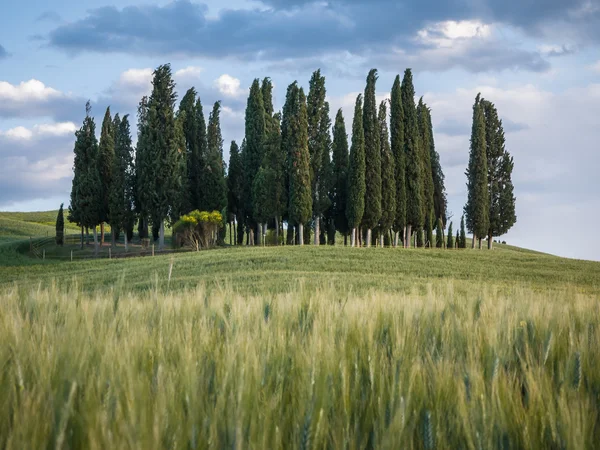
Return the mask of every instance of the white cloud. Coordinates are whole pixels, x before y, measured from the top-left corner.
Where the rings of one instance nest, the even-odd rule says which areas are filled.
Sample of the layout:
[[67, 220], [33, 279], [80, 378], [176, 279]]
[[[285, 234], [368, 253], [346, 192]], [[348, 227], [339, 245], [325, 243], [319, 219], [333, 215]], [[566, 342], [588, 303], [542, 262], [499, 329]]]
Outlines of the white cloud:
[[4, 81], [0, 81], [0, 101], [9, 101], [24, 102], [34, 100], [46, 100], [63, 96], [62, 93], [52, 88], [45, 86], [45, 84], [40, 81], [32, 78], [31, 80], [22, 82], [16, 86]]
[[153, 73], [153, 69], [147, 68], [138, 69], [132, 68], [134, 69], [129, 69], [121, 74], [119, 78], [118, 84], [124, 87], [133, 87], [144, 90], [150, 88], [152, 80]]
[[436, 23], [418, 31], [417, 36], [417, 40], [422, 43], [433, 47], [444, 48], [449, 48], [455, 46], [459, 40], [480, 39], [485, 39], [490, 37], [492, 33], [492, 26], [476, 21], [464, 20], [466, 21], [454, 21], [450, 20]]
[[30, 140], [33, 136], [32, 131], [22, 126], [19, 126], [8, 130], [4, 132], [0, 131], [0, 137], [4, 136], [11, 140]]
[[214, 85], [218, 90], [222, 94], [226, 96], [233, 97], [237, 97], [243, 94], [243, 90], [240, 89], [240, 80], [227, 74], [224, 74], [215, 80]]
[[198, 78], [203, 70], [201, 67], [195, 66], [188, 66], [188, 67], [177, 70], [174, 74], [176, 78], [180, 78], [191, 79]]
[[14, 141], [30, 141], [34, 139], [39, 139], [52, 136], [56, 137], [68, 135], [72, 137], [77, 128], [73, 122], [63, 122], [61, 123], [44, 124], [36, 125], [30, 129], [20, 126], [4, 131], [0, 130], [0, 138], [5, 137]]
[[21, 117], [51, 117], [59, 120], [72, 119], [79, 107], [83, 109], [84, 101], [69, 94], [60, 91], [46, 85], [42, 82], [36, 79], [32, 79], [14, 85], [5, 81], [0, 81], [0, 117], [7, 117], [12, 118]]

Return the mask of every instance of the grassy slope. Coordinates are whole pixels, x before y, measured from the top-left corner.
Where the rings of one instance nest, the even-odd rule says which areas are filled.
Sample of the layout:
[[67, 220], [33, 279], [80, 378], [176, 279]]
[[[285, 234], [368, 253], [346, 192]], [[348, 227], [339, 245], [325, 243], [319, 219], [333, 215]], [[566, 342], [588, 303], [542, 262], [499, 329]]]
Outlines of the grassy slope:
[[202, 252], [120, 260], [89, 260], [73, 262], [44, 262], [32, 259], [18, 252], [18, 246], [29, 245], [19, 242], [33, 232], [54, 228], [43, 224], [57, 212], [42, 213], [0, 213], [0, 286], [20, 282], [49, 284], [53, 281], [69, 282], [76, 278], [85, 289], [109, 288], [122, 280], [124, 287], [136, 290], [166, 284], [171, 263], [173, 264], [170, 286], [174, 288], [193, 287], [199, 284], [221, 287], [226, 286], [242, 292], [254, 293], [283, 292], [303, 286], [310, 288], [332, 285], [340, 292], [376, 290], [391, 291], [408, 291], [431, 280], [457, 280], [459, 285], [469, 288], [474, 283], [507, 286], [517, 283], [538, 290], [571, 288], [584, 292], [600, 294], [600, 263], [566, 259], [499, 244], [493, 252], [473, 250], [455, 251], [412, 249], [353, 249], [341, 247], [305, 247], [257, 248], [235, 247]]

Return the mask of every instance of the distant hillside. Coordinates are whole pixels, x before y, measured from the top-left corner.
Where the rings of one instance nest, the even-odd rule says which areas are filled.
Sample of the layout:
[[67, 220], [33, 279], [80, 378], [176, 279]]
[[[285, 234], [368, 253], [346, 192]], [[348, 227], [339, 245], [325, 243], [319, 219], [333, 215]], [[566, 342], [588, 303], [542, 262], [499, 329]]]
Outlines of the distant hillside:
[[[55, 234], [55, 223], [58, 212], [58, 209], [53, 211], [33, 212], [0, 212], [0, 243], [26, 239], [30, 237], [36, 237], [51, 236]], [[78, 228], [66, 220], [67, 211], [65, 211], [65, 226], [68, 233], [78, 233]]]

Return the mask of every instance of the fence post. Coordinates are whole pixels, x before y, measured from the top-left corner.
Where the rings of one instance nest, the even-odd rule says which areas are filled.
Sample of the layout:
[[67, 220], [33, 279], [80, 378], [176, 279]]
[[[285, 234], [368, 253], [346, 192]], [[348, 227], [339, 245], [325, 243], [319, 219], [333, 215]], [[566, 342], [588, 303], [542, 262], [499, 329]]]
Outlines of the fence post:
[[72, 263], [73, 260], [73, 251], [71, 250], [70, 255], [70, 259]]
[[109, 259], [111, 259], [111, 248], [109, 248]]
[[152, 256], [154, 256], [154, 247], [155, 247], [153, 243], [152, 245]]

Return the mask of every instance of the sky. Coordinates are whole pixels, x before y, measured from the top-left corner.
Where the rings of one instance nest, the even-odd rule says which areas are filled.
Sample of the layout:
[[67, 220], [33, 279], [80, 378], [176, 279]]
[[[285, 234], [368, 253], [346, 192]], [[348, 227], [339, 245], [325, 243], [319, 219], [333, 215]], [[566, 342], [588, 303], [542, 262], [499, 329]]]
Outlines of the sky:
[[319, 67], [324, 74], [332, 115], [341, 107], [350, 132], [355, 97], [364, 90], [368, 69], [378, 68], [377, 98], [387, 98], [395, 76], [412, 67], [416, 92], [432, 109], [435, 142], [446, 178], [449, 209], [456, 230], [466, 199], [466, 176], [473, 102], [478, 92], [496, 105], [505, 127], [507, 148], [513, 157], [517, 223], [502, 239], [511, 244], [568, 257], [600, 260], [600, 239], [593, 239], [600, 220], [600, 151], [600, 0], [420, 0], [289, 0], [119, 1], [118, 6], [105, 0], [48, 2], [39, 0], [22, 0], [5, 9], [0, 17], [0, 210], [25, 211], [57, 209], [61, 202], [68, 206], [72, 175], [74, 132], [81, 126], [88, 98], [91, 102], [98, 130], [107, 106], [113, 113], [130, 114], [133, 125], [139, 99], [150, 92], [153, 68], [170, 62], [180, 99], [189, 87], [195, 86], [201, 97], [206, 115], [214, 101], [222, 100], [222, 126], [227, 162], [229, 141], [243, 139], [245, 101], [253, 79], [267, 76], [273, 79], [275, 108], [281, 109], [287, 86], [296, 80], [307, 89], [311, 73]]

